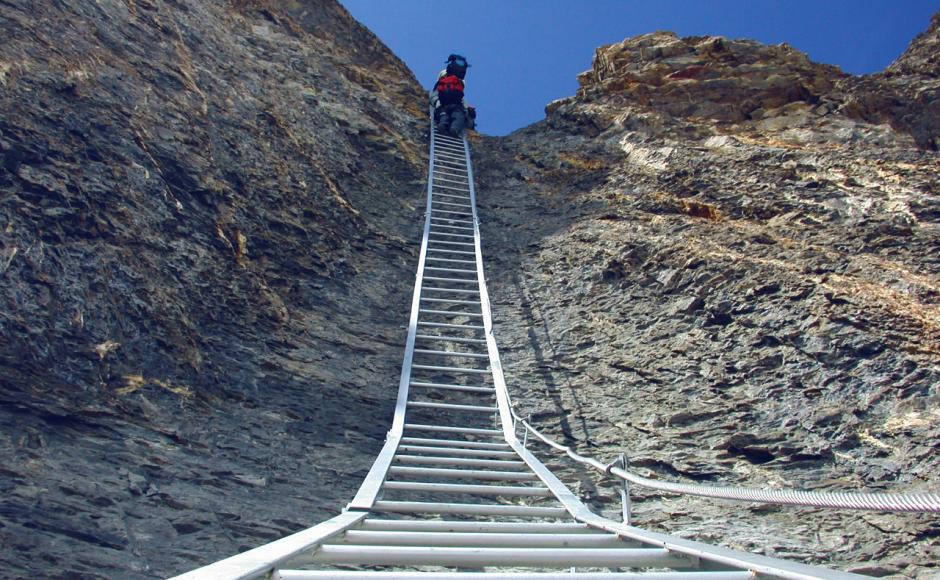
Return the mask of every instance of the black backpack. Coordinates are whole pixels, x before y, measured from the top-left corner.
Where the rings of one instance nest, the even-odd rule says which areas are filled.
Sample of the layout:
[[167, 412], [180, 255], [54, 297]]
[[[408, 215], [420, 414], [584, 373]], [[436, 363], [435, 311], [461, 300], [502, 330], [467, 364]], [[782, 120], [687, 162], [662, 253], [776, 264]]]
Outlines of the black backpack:
[[446, 71], [448, 75], [454, 75], [461, 79], [464, 79], [469, 64], [467, 62], [466, 58], [460, 55], [453, 54], [450, 55], [446, 64]]

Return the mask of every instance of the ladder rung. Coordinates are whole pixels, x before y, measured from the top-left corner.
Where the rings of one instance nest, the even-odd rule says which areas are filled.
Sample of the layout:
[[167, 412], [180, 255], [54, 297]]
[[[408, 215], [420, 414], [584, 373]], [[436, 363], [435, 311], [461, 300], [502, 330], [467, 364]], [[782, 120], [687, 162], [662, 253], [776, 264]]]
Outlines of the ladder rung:
[[460, 226], [453, 226], [437, 224], [431, 224], [431, 229], [428, 234], [440, 236], [456, 236], [470, 238], [475, 236], [471, 234], [460, 234], [456, 232], [445, 231], [441, 231], [441, 228], [445, 228], [449, 230], [470, 231], [474, 231], [473, 228], [467, 228]]
[[436, 248], [430, 248], [429, 246], [428, 250], [429, 252], [442, 253], [464, 255], [474, 255], [475, 257], [475, 252], [462, 250], [451, 250]]
[[461, 145], [464, 143], [462, 139], [447, 135], [438, 131], [434, 132], [435, 141], [450, 142], [457, 143]]
[[429, 370], [452, 373], [486, 374], [491, 374], [489, 369], [479, 369], [471, 368], [453, 367], [430, 365], [412, 364], [412, 369]]
[[[560, 567], [564, 568], [577, 566], [608, 567], [658, 568], [690, 566], [694, 563], [687, 557], [681, 557], [661, 548], [612, 548], [606, 549], [544, 548], [421, 547], [362, 545], [322, 545], [311, 560], [318, 563], [411, 566], [474, 566], [485, 562], [487, 566], [517, 566]], [[378, 501], [375, 506], [394, 504], [399, 502]], [[489, 506], [522, 510], [522, 506]], [[447, 511], [414, 512], [415, 513], [455, 513]], [[427, 504], [427, 506], [444, 506], [461, 504]], [[547, 510], [551, 508], [526, 508], [532, 510]], [[408, 509], [403, 506], [391, 506], [403, 509]]]
[[475, 235], [462, 234], [442, 232], [430, 232], [436, 235], [443, 236], [457, 237], [470, 239], [474, 239]]
[[451, 351], [441, 351], [422, 349], [415, 349], [414, 352], [416, 353], [436, 355], [443, 356], [464, 357], [484, 359], [488, 359], [490, 355], [482, 353], [475, 353]]
[[613, 547], [626, 548], [639, 545], [638, 542], [626, 541], [614, 534], [564, 534], [536, 533], [532, 534], [506, 533], [419, 532], [392, 531], [348, 530], [339, 541], [330, 543], [355, 544], [367, 544], [389, 546], [440, 546], [465, 547], [478, 546], [544, 548], [598, 548]]
[[459, 170], [463, 170], [462, 168], [466, 167], [465, 160], [461, 159], [457, 160], [453, 160], [446, 158], [435, 158], [434, 166], [440, 166], [450, 168], [456, 168]]
[[418, 321], [418, 326], [432, 327], [445, 328], [451, 328], [467, 330], [485, 330], [485, 326], [473, 325], [463, 325], [444, 323], [426, 322]]
[[[457, 226], [444, 224], [436, 224], [432, 223], [431, 226], [433, 228], [444, 228], [461, 230], [466, 231], [474, 231], [474, 228], [470, 227], [461, 226]], [[449, 235], [451, 234], [446, 234]]]
[[449, 173], [440, 169], [441, 168], [436, 168], [433, 174], [434, 176], [445, 175], [449, 177], [454, 177], [461, 178], [465, 180], [469, 180], [469, 176], [466, 172], [462, 173]]
[[[431, 216], [431, 225], [436, 226], [447, 225], [454, 222], [460, 222], [467, 226], [473, 225], [473, 220], [459, 220], [454, 218]], [[461, 203], [459, 204], [453, 202], [441, 201], [433, 201], [434, 204], [444, 204], [448, 203], [456, 205], [460, 207], [467, 207], [472, 208], [473, 206]], [[436, 197], [444, 194], [436, 193], [430, 194]], [[439, 222], [449, 222], [446, 224], [435, 223], [435, 220]]]
[[[442, 224], [434, 223], [432, 221], [431, 226], [432, 228], [439, 227], [453, 227], [446, 224]], [[455, 224], [456, 223], [465, 223], [463, 222], [458, 222], [457, 220], [453, 220]], [[430, 250], [434, 250], [434, 248], [429, 247], [428, 249]], [[467, 252], [474, 255], [475, 255], [475, 252]], [[429, 232], [429, 234], [433, 234], [435, 232]], [[428, 241], [433, 242], [433, 239]], [[473, 223], [471, 222], [466, 222], [469, 223]], [[455, 226], [458, 227], [462, 227], [460, 226]], [[438, 248], [438, 250], [442, 250], [440, 249]]]
[[526, 464], [521, 461], [511, 461], [468, 458], [425, 456], [397, 455], [393, 458], [395, 462], [413, 465], [442, 465], [454, 467], [468, 467], [491, 468], [498, 470], [505, 470], [515, 468], [522, 469], [526, 469]]
[[475, 290], [469, 290], [448, 288], [430, 287], [425, 286], [423, 289], [425, 291], [438, 291], [455, 293], [462, 294], [479, 294], [479, 291]]
[[548, 488], [540, 487], [463, 484], [430, 483], [426, 482], [396, 481], [386, 481], [382, 487], [387, 490], [416, 491], [434, 493], [444, 493], [481, 495], [528, 497], [550, 497], [551, 493]]
[[380, 531], [432, 531], [455, 532], [488, 533], [553, 533], [608, 534], [604, 531], [591, 527], [586, 524], [578, 522], [515, 522], [493, 521], [437, 520], [389, 520], [369, 518], [362, 521], [358, 529]]
[[[435, 162], [434, 167], [434, 173], [439, 173], [443, 170], [446, 169], [450, 169], [450, 167], [442, 167], [438, 166]], [[467, 173], [466, 169], [461, 169], [461, 171], [465, 174], [463, 175], [458, 175], [455, 177], [467, 177], [466, 173]]]
[[469, 179], [469, 173], [464, 164], [446, 160], [439, 160], [435, 159], [433, 173], [435, 176], [444, 175], [451, 177], [457, 177], [465, 179]]
[[[438, 188], [451, 190], [468, 192], [471, 190], [468, 188], [456, 188], [454, 187], [437, 184], [433, 184], [432, 189], [432, 194], [433, 192], [433, 188]], [[466, 207], [470, 207], [469, 205]]]
[[470, 225], [474, 224], [474, 220], [464, 220], [453, 218], [436, 217], [432, 217], [432, 222], [435, 220], [444, 222], [466, 224]]
[[[475, 216], [472, 212], [461, 212], [452, 210], [444, 209], [436, 209], [432, 207], [430, 210], [432, 217], [436, 214], [445, 214], [454, 215], [472, 218]], [[447, 219], [446, 217], [442, 219]]]
[[427, 256], [425, 260], [433, 260], [438, 262], [442, 262], [462, 264], [476, 264], [476, 260], [461, 260], [449, 258], [442, 258]]
[[435, 144], [435, 154], [440, 150], [450, 151], [454, 152], [465, 153], [462, 142], [458, 141], [444, 141], [443, 139], [439, 139]]
[[435, 156], [434, 165], [436, 169], [456, 169], [460, 171], [466, 171], [467, 165], [464, 158], [444, 154], [446, 155]]
[[443, 201], [432, 201], [433, 205], [448, 206], [463, 208], [472, 208], [472, 206], [468, 204], [463, 204], [451, 202]]
[[406, 444], [427, 444], [442, 447], [458, 447], [488, 449], [497, 449], [495, 450], [510, 448], [509, 443], [499, 443], [483, 442], [449, 439], [424, 438], [410, 437], [402, 437], [399, 443]]
[[438, 147], [446, 147], [456, 149], [463, 151], [464, 143], [462, 140], [449, 137], [441, 134], [437, 134], [435, 140], [435, 145]]
[[468, 200], [470, 196], [464, 195], [456, 195], [437, 192], [432, 192], [432, 195], [440, 197], [444, 197], [462, 200]]
[[447, 156], [442, 156], [438, 157], [436, 155], [433, 164], [437, 174], [441, 170], [452, 170], [467, 174], [469, 174], [466, 163], [464, 159]]
[[486, 344], [486, 339], [477, 339], [445, 336], [425, 335], [416, 335], [416, 339], [434, 340], [438, 341], [467, 343], [478, 344]]
[[467, 170], [467, 166], [464, 159], [458, 158], [445, 157], [441, 158], [434, 158], [435, 174], [440, 172], [440, 170], [455, 170], [464, 173], [469, 173]]
[[409, 401], [406, 405], [410, 408], [424, 408], [446, 410], [474, 412], [489, 413], [495, 413], [498, 409], [495, 407], [486, 407], [475, 405], [469, 405], [446, 403], [438, 403], [423, 401]]
[[411, 453], [422, 453], [430, 455], [460, 456], [475, 457], [506, 458], [517, 458], [518, 456], [514, 451], [510, 451], [487, 449], [479, 449], [452, 447], [437, 447], [431, 446], [402, 444], [398, 448], [399, 451]]
[[480, 302], [476, 301], [468, 300], [456, 300], [450, 299], [432, 298], [422, 297], [420, 301], [424, 302], [439, 303], [450, 304], [473, 305], [480, 305]]
[[475, 244], [463, 242], [458, 242], [439, 240], [430, 240], [429, 238], [429, 242], [444, 244], [452, 245], [467, 246], [474, 247]]
[[754, 580], [755, 576], [750, 571], [726, 571], [636, 572], [477, 572], [369, 571], [338, 571], [286, 570], [280, 569], [278, 577], [283, 580]]
[[503, 432], [499, 430], [452, 426], [432, 425], [407, 423], [403, 426], [407, 429], [425, 431], [429, 431], [453, 433], [457, 433], [486, 436], [503, 437]]
[[[450, 180], [442, 177], [436, 176], [433, 177], [433, 178], [443, 182], [452, 183], [460, 185], [469, 185], [468, 181], [465, 180], [463, 181]], [[462, 196], [465, 197], [467, 196]]]
[[[475, 238], [469, 234], [453, 234], [446, 232], [429, 232], [433, 235], [438, 236], [449, 236], [453, 238], [463, 238], [471, 239]], [[428, 240], [431, 241], [438, 241], [436, 240]]]
[[440, 141], [435, 144], [434, 152], [435, 156], [441, 154], [445, 154], [451, 156], [457, 156], [463, 160], [467, 160], [467, 151], [464, 149], [463, 144], [457, 144], [449, 142], [440, 142]]
[[434, 168], [438, 170], [441, 169], [454, 170], [463, 172], [467, 172], [467, 165], [465, 159], [457, 157], [451, 157], [446, 155], [440, 156], [436, 155], [433, 161]]
[[445, 311], [426, 309], [419, 309], [419, 313], [428, 314], [434, 314], [450, 316], [464, 316], [478, 318], [482, 318], [483, 314], [477, 314], [464, 312], [454, 311]]
[[[460, 227], [462, 226], [448, 226], [450, 225], [432, 223], [430, 228], [435, 228], [446, 227], [451, 228]], [[440, 251], [443, 249], [437, 248], [433, 248], [429, 247], [428, 250], [431, 251]], [[434, 235], [438, 233], [432, 230], [433, 231], [429, 231], [429, 235]], [[475, 255], [475, 252], [462, 251], [468, 254]], [[443, 232], [437, 235], [449, 235]], [[429, 242], [434, 243], [436, 240], [429, 240]]]
[[374, 511], [390, 513], [429, 513], [475, 515], [513, 516], [530, 517], [564, 517], [568, 515], [564, 508], [507, 505], [497, 504], [477, 504], [393, 501], [382, 500], [374, 502]]
[[452, 268], [446, 268], [431, 266], [426, 266], [424, 270], [430, 270], [435, 271], [457, 273], [475, 274], [478, 272], [476, 270]]
[[488, 387], [482, 387], [436, 383], [430, 383], [417, 381], [413, 381], [408, 384], [411, 386], [429, 388], [467, 392], [494, 393], [496, 388]]
[[469, 279], [462, 279], [446, 278], [425, 276], [423, 280], [442, 281], [446, 282], [467, 283], [477, 283], [479, 280]]
[[534, 473], [528, 472], [453, 469], [421, 467], [392, 466], [388, 469], [390, 474], [395, 475], [423, 476], [441, 478], [492, 480], [503, 481], [537, 481], [538, 477]]

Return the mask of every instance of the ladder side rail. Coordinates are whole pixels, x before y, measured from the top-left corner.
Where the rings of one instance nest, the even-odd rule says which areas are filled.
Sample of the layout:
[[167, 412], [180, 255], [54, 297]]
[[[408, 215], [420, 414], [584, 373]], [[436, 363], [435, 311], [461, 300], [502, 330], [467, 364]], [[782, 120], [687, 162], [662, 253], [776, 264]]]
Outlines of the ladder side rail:
[[249, 580], [266, 576], [275, 571], [277, 567], [300, 554], [318, 546], [327, 540], [357, 525], [368, 516], [368, 512], [345, 512], [329, 520], [286, 537], [174, 577], [169, 580]]
[[474, 231], [473, 235], [478, 284], [485, 339], [487, 344], [492, 381], [496, 390], [497, 405], [500, 421], [500, 427], [508, 444], [515, 440], [515, 426], [512, 415], [511, 407], [495, 336], [493, 330], [491, 307], [488, 294], [484, 272], [474, 176], [469, 146], [465, 137], [464, 142], [464, 152], [466, 160], [468, 183]]
[[430, 146], [425, 219], [413, 294], [408, 330], [392, 427], [388, 433], [386, 441], [355, 497], [346, 508], [350, 510], [370, 510], [374, 505], [393, 459], [404, 431], [418, 323], [422, 292], [424, 272], [430, 234], [433, 198], [432, 192], [434, 178], [435, 143], [433, 113], [430, 127]]

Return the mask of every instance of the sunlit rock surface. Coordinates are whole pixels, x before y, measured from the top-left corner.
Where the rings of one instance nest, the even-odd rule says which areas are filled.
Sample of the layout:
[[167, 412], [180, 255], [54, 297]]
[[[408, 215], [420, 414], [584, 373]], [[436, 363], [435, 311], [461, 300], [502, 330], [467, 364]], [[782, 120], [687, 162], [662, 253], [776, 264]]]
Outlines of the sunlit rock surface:
[[[936, 66], [937, 20], [886, 73], [857, 78], [812, 62], [793, 48], [720, 38], [684, 38], [658, 32], [599, 49], [577, 95], [548, 105], [546, 119], [505, 139], [481, 139], [477, 163], [486, 258], [493, 297], [496, 334], [519, 410], [578, 450], [609, 462], [623, 451], [638, 471], [664, 479], [770, 488], [876, 491], [937, 491], [939, 422], [937, 386], [940, 382], [940, 166], [936, 151]], [[773, 507], [669, 496], [637, 488], [635, 508], [637, 524], [751, 551], [876, 575], [930, 577], [939, 557], [936, 517]], [[559, 460], [556, 464], [593, 505], [617, 515], [618, 490]], [[893, 107], [878, 107], [888, 89]]]

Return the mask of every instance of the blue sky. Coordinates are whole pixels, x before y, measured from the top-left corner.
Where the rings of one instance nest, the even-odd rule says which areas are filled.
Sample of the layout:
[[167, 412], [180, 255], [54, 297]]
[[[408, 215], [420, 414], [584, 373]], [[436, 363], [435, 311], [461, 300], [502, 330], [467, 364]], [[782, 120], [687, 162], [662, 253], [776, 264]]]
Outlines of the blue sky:
[[940, 9], [940, 0], [462, 0], [339, 0], [355, 17], [369, 28], [407, 64], [425, 87], [430, 87], [448, 54], [454, 52], [466, 55], [471, 65], [467, 78], [467, 101], [479, 108], [478, 130], [491, 135], [503, 135], [544, 118], [544, 106], [553, 99], [574, 95], [577, 88], [576, 75], [590, 67], [595, 47], [658, 30], [673, 30], [682, 36], [711, 35], [755, 39], [768, 44], [786, 42], [809, 54], [814, 61], [837, 65], [853, 75], [881, 71], [902, 53], [914, 37], [927, 28], [932, 14]]

